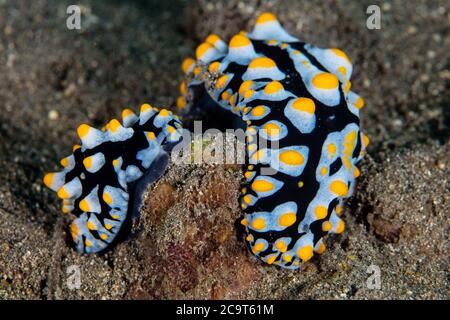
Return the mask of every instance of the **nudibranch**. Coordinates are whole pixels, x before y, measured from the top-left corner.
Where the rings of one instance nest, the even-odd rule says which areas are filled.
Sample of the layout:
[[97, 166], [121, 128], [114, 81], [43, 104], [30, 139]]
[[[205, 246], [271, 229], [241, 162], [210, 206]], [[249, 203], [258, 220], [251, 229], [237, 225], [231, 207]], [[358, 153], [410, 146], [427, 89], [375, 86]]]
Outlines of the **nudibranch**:
[[331, 233], [340, 234], [346, 226], [341, 218], [344, 199], [351, 196], [360, 172], [356, 164], [364, 154], [369, 140], [360, 130], [359, 111], [364, 105], [364, 100], [350, 89], [350, 79], [353, 67], [349, 57], [340, 49], [323, 49], [300, 41], [286, 32], [272, 13], [264, 13], [257, 18], [253, 32], [247, 33], [242, 31], [231, 38], [228, 44], [213, 33], [196, 49], [196, 59], [188, 58], [183, 61], [182, 68], [187, 77], [180, 87], [181, 95], [176, 104], [181, 111], [196, 108], [222, 108], [242, 120], [246, 133], [246, 162], [240, 204], [244, 212], [241, 223], [245, 228], [246, 243], [253, 254], [266, 263], [294, 269], [313, 257], [314, 253], [321, 254], [325, 251], [324, 236]]
[[60, 161], [63, 171], [46, 174], [44, 178], [45, 185], [57, 193], [58, 197], [62, 199], [62, 213], [73, 213], [76, 217], [70, 226], [70, 232], [78, 252], [94, 253], [104, 251], [116, 237], [133, 207], [132, 200], [135, 195], [130, 194], [132, 189], [138, 188], [140, 181], [151, 182], [163, 174], [168, 161], [167, 154], [173, 146], [181, 141], [181, 124], [177, 116], [165, 109], [159, 110], [148, 104], [142, 104], [139, 116], [129, 109], [122, 110], [122, 123], [115, 119], [111, 120], [106, 126], [99, 130], [84, 124], [80, 125], [77, 130], [78, 135], [81, 140], [81, 145], [74, 145], [72, 154]]

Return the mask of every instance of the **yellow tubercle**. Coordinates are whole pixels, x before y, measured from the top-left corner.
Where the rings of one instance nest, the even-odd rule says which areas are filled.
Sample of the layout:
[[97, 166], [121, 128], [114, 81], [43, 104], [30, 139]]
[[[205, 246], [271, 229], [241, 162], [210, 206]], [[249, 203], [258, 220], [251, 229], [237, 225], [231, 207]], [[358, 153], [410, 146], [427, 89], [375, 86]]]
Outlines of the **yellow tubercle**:
[[246, 46], [251, 45], [251, 43], [249, 39], [244, 35], [242, 34], [237, 34], [239, 35], [235, 35], [230, 41], [229, 46], [231, 48], [237, 48]]
[[185, 74], [187, 74], [188, 73], [190, 68], [195, 64], [195, 60], [191, 58], [186, 58], [182, 63], [182, 69]]
[[256, 230], [260, 230], [264, 228], [265, 228], [265, 222], [263, 218], [257, 218], [253, 220], [252, 224], [252, 228]]
[[341, 197], [343, 197], [347, 196], [348, 192], [348, 188], [346, 184], [343, 181], [339, 180], [335, 180], [330, 184], [330, 188], [332, 192]]
[[152, 107], [150, 104], [142, 104], [140, 110], [141, 113], [143, 113], [148, 110], [153, 108]]
[[47, 187], [47, 188], [51, 188], [52, 182], [53, 184], [54, 173], [47, 173], [44, 177], [43, 181], [44, 183]]
[[256, 24], [260, 24], [268, 22], [276, 21], [277, 19], [275, 15], [271, 13], [267, 12], [263, 12], [258, 18], [257, 17]]
[[112, 119], [108, 124], [107, 126], [110, 131], [114, 133], [118, 131], [117, 130], [121, 127], [122, 127], [120, 123], [117, 119]]
[[267, 94], [273, 94], [278, 92], [284, 89], [282, 84], [278, 81], [270, 81], [272, 82], [268, 83], [264, 89], [264, 92]]
[[271, 182], [264, 180], [257, 180], [252, 183], [252, 189], [256, 192], [266, 192], [271, 191], [274, 187], [274, 186]]
[[210, 43], [204, 42], [197, 47], [196, 52], [196, 58], [199, 59], [209, 50], [214, 48], [213, 47]]
[[80, 138], [82, 139], [86, 136], [87, 136], [91, 128], [89, 125], [85, 124], [81, 124], [77, 129], [77, 133]]
[[313, 86], [320, 89], [334, 89], [338, 87], [339, 81], [337, 77], [334, 74], [330, 73], [322, 72], [313, 77], [312, 82]]
[[312, 246], [308, 245], [301, 248], [297, 251], [297, 255], [304, 261], [307, 261], [311, 259], [313, 255], [313, 250]]
[[66, 199], [70, 198], [70, 196], [64, 188], [65, 187], [63, 187], [59, 189], [57, 193], [57, 196], [62, 199]]
[[85, 199], [83, 199], [79, 204], [79, 208], [84, 212], [90, 212], [90, 207], [88, 201]]
[[135, 114], [131, 109], [125, 108], [122, 112], [122, 118], [126, 118], [130, 116], [134, 116]]

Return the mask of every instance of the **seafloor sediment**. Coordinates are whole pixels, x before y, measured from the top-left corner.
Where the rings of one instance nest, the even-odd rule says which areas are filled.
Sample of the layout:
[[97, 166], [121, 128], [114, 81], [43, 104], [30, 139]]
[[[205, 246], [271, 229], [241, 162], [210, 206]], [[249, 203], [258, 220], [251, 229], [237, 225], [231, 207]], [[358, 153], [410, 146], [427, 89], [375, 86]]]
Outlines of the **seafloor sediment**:
[[[84, 1], [81, 31], [67, 31], [65, 19], [68, 1], [0, 1], [0, 298], [70, 299], [83, 298], [137, 299], [142, 298], [360, 299], [447, 299], [448, 240], [447, 225], [450, 197], [448, 191], [450, 147], [449, 135], [450, 85], [449, 59], [450, 43], [450, 7], [447, 1], [383, 1], [381, 30], [367, 30], [365, 10], [373, 1], [177, 1]], [[362, 113], [362, 125], [371, 140], [367, 157], [362, 161], [358, 189], [345, 210], [346, 233], [329, 239], [327, 253], [305, 264], [302, 271], [283, 270], [261, 264], [247, 251], [233, 224], [240, 214], [237, 200], [241, 175], [240, 167], [232, 165], [171, 165], [163, 178], [148, 189], [137, 236], [101, 256], [79, 256], [68, 244], [65, 229], [70, 219], [59, 212], [56, 196], [42, 185], [43, 173], [57, 168], [59, 159], [68, 154], [77, 139], [75, 129], [83, 121], [98, 126], [119, 115], [123, 107], [136, 108], [146, 101], [156, 106], [173, 106], [178, 93], [178, 83], [182, 76], [179, 66], [184, 57], [192, 54], [196, 44], [211, 32], [228, 39], [234, 33], [251, 27], [256, 15], [263, 11], [273, 11], [289, 32], [305, 41], [325, 47], [340, 47], [351, 57], [354, 63], [353, 88], [367, 100]], [[69, 266], [78, 266], [81, 272], [81, 288], [73, 291], [67, 285]], [[378, 266], [381, 273], [381, 290], [367, 287], [370, 265]]]

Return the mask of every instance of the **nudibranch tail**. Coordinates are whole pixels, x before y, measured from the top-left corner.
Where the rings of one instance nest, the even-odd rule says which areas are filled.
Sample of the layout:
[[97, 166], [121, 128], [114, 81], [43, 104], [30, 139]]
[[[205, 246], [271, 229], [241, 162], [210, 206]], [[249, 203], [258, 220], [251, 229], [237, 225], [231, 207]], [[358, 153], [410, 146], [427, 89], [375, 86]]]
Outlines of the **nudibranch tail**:
[[115, 118], [100, 130], [94, 128], [86, 124], [80, 125], [77, 130], [81, 143], [73, 148], [73, 154], [61, 160], [62, 171], [47, 174], [44, 178], [45, 185], [57, 193], [58, 197], [62, 199], [62, 213], [72, 213], [77, 217], [70, 226], [70, 233], [79, 252], [93, 253], [105, 250], [111, 242], [115, 239], [127, 217], [130, 207], [130, 192], [133, 185], [143, 177], [160, 153], [166, 152], [165, 146], [178, 143], [181, 139], [181, 124], [178, 118], [172, 112], [165, 109], [159, 110], [147, 104], [142, 104], [139, 116], [129, 109], [122, 110], [122, 124]]
[[321, 254], [325, 249], [323, 237], [330, 233], [342, 233], [346, 225], [341, 218], [344, 199], [351, 196], [359, 170], [356, 165], [363, 155], [369, 139], [359, 130], [359, 111], [364, 105], [363, 99], [350, 90], [353, 67], [347, 55], [339, 49], [323, 49], [301, 42], [287, 33], [273, 14], [264, 13], [257, 19], [255, 29], [250, 33], [241, 32], [230, 39], [228, 45], [216, 35], [211, 35], [196, 49], [196, 59], [188, 58], [181, 64], [187, 78], [180, 87], [179, 109], [202, 108], [195, 94], [202, 88], [217, 105], [238, 117], [246, 124], [246, 162], [240, 203], [245, 215], [241, 221], [245, 228], [247, 244], [252, 253], [267, 263], [293, 269], [298, 268], [302, 262], [307, 261], [316, 253]]

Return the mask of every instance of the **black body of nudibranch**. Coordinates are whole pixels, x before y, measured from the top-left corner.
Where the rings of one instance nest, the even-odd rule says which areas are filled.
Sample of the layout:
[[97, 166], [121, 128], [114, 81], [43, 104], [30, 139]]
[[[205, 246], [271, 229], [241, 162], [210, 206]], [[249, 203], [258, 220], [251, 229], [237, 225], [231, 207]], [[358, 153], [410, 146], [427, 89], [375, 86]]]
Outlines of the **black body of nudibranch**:
[[[240, 223], [245, 226], [247, 244], [252, 253], [267, 263], [293, 269], [298, 268], [301, 262], [309, 260], [315, 252], [321, 254], [325, 249], [323, 238], [326, 234], [343, 232], [345, 225], [340, 216], [343, 210], [343, 201], [352, 194], [359, 171], [355, 164], [360, 160], [368, 143], [368, 138], [360, 132], [359, 111], [364, 105], [363, 99], [349, 89], [352, 65], [347, 55], [339, 49], [322, 49], [300, 41], [286, 32], [272, 14], [264, 13], [257, 20], [254, 30], [250, 33], [242, 32], [232, 37], [228, 45], [216, 35], [211, 35], [196, 49], [196, 60], [187, 57], [182, 66], [187, 78], [180, 86], [182, 95], [178, 100], [177, 107], [182, 110], [202, 108], [201, 101], [208, 101], [208, 109], [212, 100], [216, 108], [223, 108], [243, 120], [246, 126], [246, 162], [240, 204], [245, 214]], [[199, 94], [208, 95], [206, 99]]]
[[[62, 171], [48, 174], [43, 178], [46, 186], [55, 191], [62, 200], [62, 212], [75, 214], [76, 218], [70, 225], [70, 232], [78, 252], [94, 253], [104, 251], [116, 237], [130, 213], [134, 205], [131, 201], [135, 195], [129, 194], [134, 186], [142, 180], [155, 180], [147, 174], [160, 176], [167, 166], [167, 157], [163, 156], [177, 143], [181, 141], [181, 124], [177, 117], [165, 109], [159, 110], [147, 104], [143, 104], [141, 108], [139, 117], [127, 108], [122, 113], [123, 120], [122, 124], [116, 119], [111, 120], [101, 131], [84, 124], [78, 126], [77, 133], [81, 140], [81, 145], [76, 145], [73, 149], [73, 154], [61, 160]], [[150, 168], [155, 168], [160, 172], [153, 172]]]

